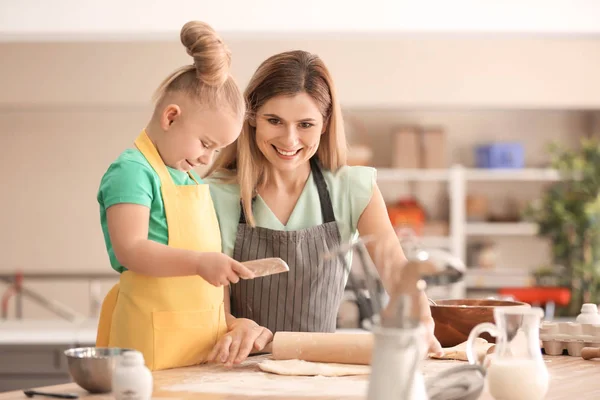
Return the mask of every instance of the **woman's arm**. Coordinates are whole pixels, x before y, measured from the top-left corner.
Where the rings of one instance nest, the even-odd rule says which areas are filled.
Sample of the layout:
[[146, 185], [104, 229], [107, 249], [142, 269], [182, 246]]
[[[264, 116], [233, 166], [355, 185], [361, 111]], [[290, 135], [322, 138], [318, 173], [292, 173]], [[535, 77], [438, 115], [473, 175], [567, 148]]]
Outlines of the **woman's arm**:
[[[400, 266], [407, 260], [401, 246], [396, 232], [390, 221], [386, 205], [377, 184], [374, 184], [373, 193], [371, 199], [358, 220], [358, 230], [362, 237], [372, 236], [377, 240], [367, 241], [366, 246], [370, 256], [373, 261], [381, 279], [384, 287], [389, 294], [392, 284], [389, 280], [392, 275], [385, 267]], [[385, 243], [385, 255], [383, 252], [380, 246]]]
[[[370, 201], [358, 220], [358, 230], [362, 237], [372, 236], [377, 238], [377, 240], [365, 243], [370, 256], [373, 261], [381, 279], [385, 290], [389, 293], [392, 286], [391, 278], [399, 275], [390, 273], [386, 268], [401, 268], [401, 265], [406, 259], [399, 240], [389, 218], [386, 205], [377, 184], [374, 184], [373, 193]], [[435, 338], [433, 334], [434, 324], [426, 294], [421, 291], [420, 308], [421, 321], [428, 329], [429, 334], [430, 352], [437, 353], [441, 352], [441, 347], [439, 343]], [[379, 250], [376, 245], [386, 243], [385, 258], [378, 254]], [[384, 260], [394, 260], [389, 266]]]

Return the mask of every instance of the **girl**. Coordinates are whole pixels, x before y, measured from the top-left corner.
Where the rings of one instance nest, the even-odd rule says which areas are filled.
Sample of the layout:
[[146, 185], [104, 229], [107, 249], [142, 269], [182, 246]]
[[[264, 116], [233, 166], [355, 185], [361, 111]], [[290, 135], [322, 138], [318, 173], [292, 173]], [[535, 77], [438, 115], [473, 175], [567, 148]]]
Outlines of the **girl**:
[[231, 58], [229, 50], [209, 25], [201, 22], [188, 22], [181, 30], [181, 41], [193, 59], [193, 64], [180, 68], [163, 81], [156, 94], [156, 105], [150, 121], [135, 141], [135, 149], [125, 150], [109, 168], [102, 179], [97, 197], [100, 207], [101, 223], [112, 268], [121, 273], [119, 283], [110, 291], [103, 303], [98, 330], [97, 346], [132, 348], [142, 352], [149, 368], [154, 370], [186, 366], [203, 362], [221, 335], [227, 331], [221, 285], [238, 282], [239, 278], [252, 278], [253, 274], [238, 262], [221, 253], [220, 231], [209, 190], [192, 168], [210, 163], [215, 152], [233, 142], [238, 136], [242, 125], [245, 107], [240, 91], [229, 72]]
[[[248, 114], [239, 139], [220, 154], [209, 173], [214, 173], [211, 186], [222, 233], [223, 251], [240, 262], [266, 257], [282, 257], [290, 267], [289, 273], [239, 282], [231, 287], [231, 299], [226, 293], [226, 303], [232, 316], [250, 319], [274, 333], [279, 330], [329, 332], [335, 331], [337, 314], [347, 280], [347, 273], [338, 259], [324, 259], [323, 255], [356, 237], [359, 231], [362, 236], [375, 236], [386, 242], [393, 242], [397, 266], [405, 257], [388, 216], [384, 201], [376, 183], [376, 169], [365, 167], [350, 167], [346, 165], [346, 143], [341, 111], [332, 79], [327, 68], [319, 57], [304, 51], [292, 51], [272, 56], [261, 64], [251, 80], [245, 92]], [[222, 338], [208, 358], [226, 359], [228, 364], [240, 362], [247, 356], [253, 345], [253, 336], [242, 330], [233, 329]], [[430, 351], [439, 354], [441, 347], [433, 335], [433, 321], [424, 292], [421, 301], [422, 320], [428, 326]], [[384, 279], [391, 276], [380, 262], [377, 267], [385, 288], [391, 284]], [[374, 245], [367, 245], [371, 258], [377, 260]]]

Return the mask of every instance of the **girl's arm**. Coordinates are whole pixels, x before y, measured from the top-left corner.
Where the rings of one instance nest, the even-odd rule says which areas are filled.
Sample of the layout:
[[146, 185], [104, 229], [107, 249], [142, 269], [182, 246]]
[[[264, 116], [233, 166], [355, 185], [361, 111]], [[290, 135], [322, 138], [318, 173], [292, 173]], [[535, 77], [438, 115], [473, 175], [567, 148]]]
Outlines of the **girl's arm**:
[[238, 282], [239, 277], [252, 278], [253, 273], [233, 259], [219, 252], [203, 252], [174, 248], [148, 239], [149, 213], [149, 208], [141, 205], [126, 203], [120, 203], [110, 207], [106, 210], [108, 230], [115, 255], [120, 264], [133, 272], [156, 277], [166, 277], [200, 275], [211, 284], [216, 286], [227, 285], [231, 282]]

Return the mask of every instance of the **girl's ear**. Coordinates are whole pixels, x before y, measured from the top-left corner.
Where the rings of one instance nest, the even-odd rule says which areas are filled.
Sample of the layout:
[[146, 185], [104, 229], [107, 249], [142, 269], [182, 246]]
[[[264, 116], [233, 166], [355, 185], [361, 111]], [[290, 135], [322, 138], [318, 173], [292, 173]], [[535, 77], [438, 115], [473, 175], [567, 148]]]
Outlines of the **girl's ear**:
[[162, 113], [160, 123], [161, 127], [164, 131], [168, 131], [172, 124], [176, 122], [180, 118], [182, 114], [181, 108], [175, 104], [168, 104], [164, 109]]

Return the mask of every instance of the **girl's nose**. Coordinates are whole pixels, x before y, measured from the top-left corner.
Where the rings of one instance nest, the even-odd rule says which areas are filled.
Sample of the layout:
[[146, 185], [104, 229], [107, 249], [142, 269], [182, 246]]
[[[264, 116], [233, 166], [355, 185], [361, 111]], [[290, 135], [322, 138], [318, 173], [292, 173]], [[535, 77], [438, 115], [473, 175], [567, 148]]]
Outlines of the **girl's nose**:
[[197, 160], [199, 164], [206, 165], [210, 164], [214, 152], [211, 150], [206, 150]]

